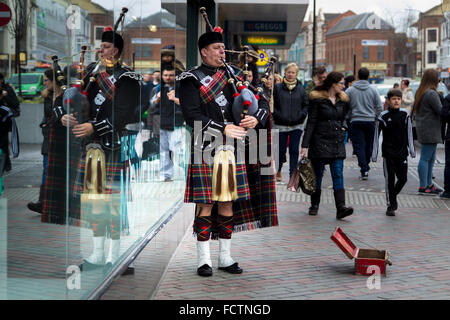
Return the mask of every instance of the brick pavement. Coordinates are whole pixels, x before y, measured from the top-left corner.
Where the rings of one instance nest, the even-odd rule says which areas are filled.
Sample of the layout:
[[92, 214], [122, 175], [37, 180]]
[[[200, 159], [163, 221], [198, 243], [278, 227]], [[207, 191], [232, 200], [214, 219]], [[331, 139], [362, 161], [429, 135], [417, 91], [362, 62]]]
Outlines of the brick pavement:
[[[410, 159], [409, 181], [399, 198], [400, 208], [395, 218], [385, 217], [384, 194], [384, 183], [381, 161], [372, 165], [369, 181], [360, 181], [355, 158], [349, 157], [345, 163], [345, 180], [348, 203], [355, 207], [355, 214], [344, 221], [335, 221], [334, 208], [329, 170], [325, 175], [321, 208], [318, 217], [307, 216], [308, 199], [305, 195], [287, 192], [284, 185], [277, 186], [280, 227], [235, 234], [233, 244], [233, 256], [244, 269], [243, 275], [233, 276], [217, 271], [217, 242], [212, 243], [212, 254], [214, 266], [214, 276], [206, 279], [195, 276], [196, 257], [195, 241], [189, 228], [176, 252], [165, 273], [161, 271], [170, 258], [166, 253], [168, 247], [174, 248], [174, 241], [168, 234], [149, 244], [136, 260], [136, 275], [118, 278], [102, 298], [107, 299], [204, 299], [206, 291], [208, 299], [402, 299], [411, 298], [450, 299], [450, 262], [448, 229], [450, 212], [450, 201], [416, 195], [418, 184], [416, 167], [418, 159]], [[16, 293], [7, 298], [52, 298], [80, 299], [89, 291], [89, 286], [82, 292], [68, 292], [65, 288], [65, 265], [80, 261], [80, 247], [64, 246], [66, 237], [80, 241], [80, 232], [72, 228], [66, 234], [65, 227], [39, 224], [37, 216], [23, 209], [27, 201], [36, 200], [40, 181], [41, 160], [38, 147], [23, 155], [21, 161], [16, 161], [13, 170], [5, 176], [6, 186], [4, 197], [8, 198], [9, 223], [17, 225], [9, 240], [25, 254], [14, 258], [22, 264], [9, 264], [9, 272], [16, 272], [14, 279], [8, 279], [8, 286], [17, 288]], [[329, 238], [334, 228], [339, 225], [345, 230], [359, 247], [367, 247], [362, 241], [378, 248], [389, 250], [394, 265], [388, 268], [388, 276], [382, 279], [380, 290], [369, 290], [366, 286], [366, 277], [353, 275], [353, 263], [334, 244]], [[438, 162], [435, 168], [436, 183], [443, 186], [443, 149], [438, 149]], [[91, 274], [85, 281], [94, 283], [101, 278], [102, 274]], [[176, 228], [190, 224], [188, 215]], [[152, 296], [153, 290], [162, 276], [158, 291]], [[40, 265], [40, 269], [33, 268], [33, 263]], [[220, 293], [217, 288], [227, 288]], [[41, 240], [47, 236], [49, 241]], [[34, 229], [32, 234], [26, 232]]]
[[[347, 203], [355, 208], [354, 215], [342, 221], [336, 221], [329, 171], [325, 174], [324, 193], [318, 216], [312, 217], [307, 214], [308, 204], [304, 195], [291, 193], [285, 190], [285, 185], [277, 185], [280, 226], [248, 232], [238, 233], [233, 236], [232, 251], [233, 258], [240, 263], [245, 272], [240, 275], [229, 275], [217, 269], [218, 243], [213, 240], [211, 247], [214, 275], [208, 279], [196, 276], [196, 239], [188, 232], [173, 258], [154, 298], [158, 300], [183, 299], [327, 299], [450, 299], [450, 238], [448, 234], [450, 223], [450, 201], [436, 198], [415, 195], [418, 187], [417, 170], [418, 159], [410, 159], [409, 181], [399, 198], [400, 206], [396, 217], [386, 217], [384, 183], [381, 161], [372, 165], [369, 181], [360, 181], [358, 177], [359, 171], [355, 158], [349, 157], [345, 163], [345, 184], [351, 191], [347, 192]], [[359, 248], [375, 247], [388, 250], [393, 264], [387, 267], [387, 276], [381, 278], [381, 289], [368, 289], [366, 282], [368, 277], [353, 274], [354, 261], [348, 259], [342, 251], [329, 239], [336, 226], [341, 226]], [[443, 162], [436, 164], [435, 173], [437, 185], [443, 185]], [[442, 149], [439, 158], [443, 159]]]

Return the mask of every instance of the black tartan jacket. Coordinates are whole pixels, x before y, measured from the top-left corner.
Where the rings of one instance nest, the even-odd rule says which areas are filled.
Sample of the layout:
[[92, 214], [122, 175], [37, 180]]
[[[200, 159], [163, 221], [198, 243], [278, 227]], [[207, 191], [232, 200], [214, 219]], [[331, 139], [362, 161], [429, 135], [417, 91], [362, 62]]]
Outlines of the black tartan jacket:
[[[200, 98], [201, 74], [212, 77], [221, 67], [213, 67], [202, 64], [202, 65], [186, 71], [179, 75], [176, 79], [179, 84], [179, 95], [180, 103], [184, 118], [187, 124], [194, 129], [194, 121], [201, 121], [202, 134], [209, 130], [223, 134], [226, 125], [233, 123], [233, 119], [231, 111], [231, 107], [234, 101], [232, 89], [230, 85], [225, 85], [222, 92], [228, 102], [227, 108], [221, 108], [214, 99], [205, 105]], [[258, 104], [259, 108], [258, 112], [254, 116], [258, 119], [259, 124], [256, 128], [265, 128], [269, 117], [269, 105], [265, 100], [260, 99]], [[194, 145], [199, 146], [200, 142], [194, 136]], [[206, 142], [201, 144], [203, 149], [210, 143]]]
[[140, 106], [140, 83], [139, 85], [140, 76], [124, 66], [116, 65], [115, 67], [107, 70], [110, 75], [114, 77], [116, 87], [113, 100], [105, 99], [101, 89], [96, 82], [91, 85], [88, 91], [88, 99], [90, 107], [89, 114], [89, 120], [93, 125], [94, 130], [93, 139], [100, 138], [106, 135], [110, 135], [116, 132], [120, 132], [124, 128], [126, 124], [138, 121], [135, 110]]

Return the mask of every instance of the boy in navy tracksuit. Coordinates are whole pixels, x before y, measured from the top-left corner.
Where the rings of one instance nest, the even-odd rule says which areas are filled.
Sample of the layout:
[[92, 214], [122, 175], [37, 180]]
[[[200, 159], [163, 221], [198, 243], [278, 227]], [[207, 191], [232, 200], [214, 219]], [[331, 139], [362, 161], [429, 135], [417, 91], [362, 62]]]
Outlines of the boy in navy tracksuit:
[[[408, 152], [413, 159], [415, 156], [415, 150], [413, 142], [412, 127], [410, 118], [408, 112], [400, 107], [402, 99], [402, 92], [397, 89], [391, 89], [388, 93], [387, 97], [389, 105], [389, 108], [380, 114], [376, 123], [376, 129], [374, 139], [372, 158], [373, 163], [377, 160], [379, 139], [379, 134], [383, 131], [382, 151], [384, 174], [386, 182], [386, 190], [387, 208], [386, 215], [391, 216], [395, 216], [395, 211], [398, 207], [397, 200], [397, 196], [405, 185], [407, 181], [408, 161], [407, 163]], [[394, 181], [397, 176], [397, 182]]]

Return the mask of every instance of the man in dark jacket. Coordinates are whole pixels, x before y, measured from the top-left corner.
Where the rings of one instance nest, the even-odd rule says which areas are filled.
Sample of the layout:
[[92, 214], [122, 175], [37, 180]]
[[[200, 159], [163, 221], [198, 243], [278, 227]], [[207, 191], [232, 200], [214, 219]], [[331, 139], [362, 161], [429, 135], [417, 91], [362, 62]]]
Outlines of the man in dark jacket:
[[2, 150], [4, 159], [4, 167], [0, 169], [4, 171], [11, 171], [11, 163], [9, 155], [9, 141], [8, 134], [12, 129], [12, 124], [11, 117], [16, 117], [20, 115], [20, 105], [14, 89], [11, 85], [5, 82], [3, 74], [0, 73], [0, 106], [3, 106], [9, 109], [12, 115], [3, 117], [4, 121], [0, 127], [0, 149]]
[[286, 66], [285, 71], [285, 76], [282, 83], [275, 85], [273, 94], [274, 108], [273, 116], [274, 120], [274, 128], [279, 130], [279, 159], [277, 176], [276, 177], [278, 182], [282, 181], [281, 169], [283, 164], [286, 160], [287, 143], [289, 138], [289, 149], [290, 163], [289, 176], [291, 176], [297, 165], [299, 154], [299, 146], [302, 133], [304, 128], [303, 124], [307, 116], [309, 101], [304, 88], [301, 83], [297, 80], [298, 68], [294, 62]]
[[179, 131], [174, 129], [183, 125], [183, 117], [180, 106], [179, 100], [175, 95], [175, 69], [171, 66], [166, 66], [162, 71], [162, 86], [152, 103], [153, 114], [159, 114], [160, 118], [160, 127], [159, 131], [160, 143], [160, 178], [167, 182], [172, 181], [173, 177], [174, 166], [172, 156], [175, 152], [177, 148], [181, 143], [181, 136], [178, 135]]

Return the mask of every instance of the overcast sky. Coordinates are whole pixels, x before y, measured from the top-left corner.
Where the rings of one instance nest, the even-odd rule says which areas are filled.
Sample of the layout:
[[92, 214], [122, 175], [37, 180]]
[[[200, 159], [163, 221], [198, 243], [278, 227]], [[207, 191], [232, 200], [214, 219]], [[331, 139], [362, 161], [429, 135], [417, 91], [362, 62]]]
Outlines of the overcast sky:
[[[368, 0], [342, 0], [338, 1], [334, 0], [316, 0], [316, 8], [317, 12], [322, 7], [325, 13], [335, 13], [344, 12], [348, 10], [351, 10], [358, 14], [366, 12], [374, 12], [382, 17], [387, 12], [394, 14], [403, 11], [408, 8], [419, 10], [423, 12], [437, 5], [442, 3], [442, 0]], [[314, 1], [310, 0], [310, 5], [308, 9], [308, 13], [312, 10]]]
[[[337, 13], [351, 10], [358, 14], [365, 12], [374, 12], [384, 18], [387, 16], [392, 19], [400, 19], [409, 13], [404, 9], [414, 9], [411, 14], [417, 16], [418, 12], [414, 10], [426, 11], [436, 5], [442, 3], [442, 0], [368, 0], [316, 0], [316, 10], [323, 8], [324, 13]], [[128, 22], [132, 16], [141, 17], [146, 17], [160, 10], [161, 6], [160, 0], [92, 0], [109, 10], [114, 9], [116, 13], [120, 13], [121, 8], [125, 6], [130, 10], [127, 19]], [[307, 18], [310, 11], [312, 11], [313, 4], [313, 0], [310, 0], [310, 4], [305, 18]]]

